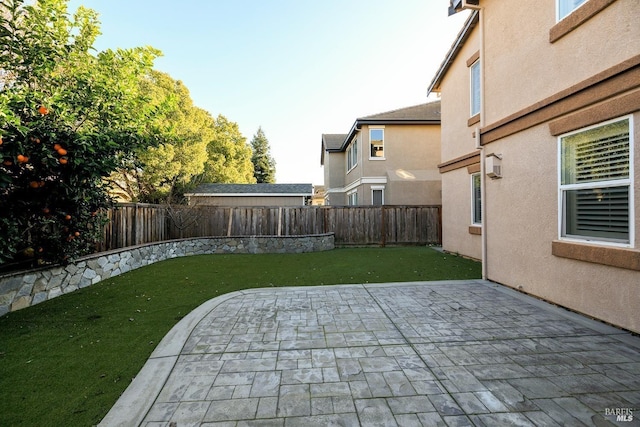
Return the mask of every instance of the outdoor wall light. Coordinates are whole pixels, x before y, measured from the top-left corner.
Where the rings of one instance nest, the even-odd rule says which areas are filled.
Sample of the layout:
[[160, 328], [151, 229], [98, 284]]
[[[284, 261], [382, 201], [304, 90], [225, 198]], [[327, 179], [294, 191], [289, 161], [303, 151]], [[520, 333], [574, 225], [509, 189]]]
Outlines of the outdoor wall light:
[[494, 179], [502, 178], [502, 167], [501, 165], [502, 155], [500, 154], [491, 153], [486, 156], [485, 161], [485, 167], [486, 175], [491, 178]]

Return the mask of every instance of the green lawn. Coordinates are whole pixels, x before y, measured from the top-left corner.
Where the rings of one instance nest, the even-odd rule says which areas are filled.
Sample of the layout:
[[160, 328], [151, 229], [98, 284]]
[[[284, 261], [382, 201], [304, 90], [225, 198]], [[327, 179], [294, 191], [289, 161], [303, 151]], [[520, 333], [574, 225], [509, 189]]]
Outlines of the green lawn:
[[0, 426], [90, 426], [98, 423], [141, 368], [159, 341], [179, 320], [197, 306], [213, 297], [241, 289], [270, 286], [340, 284], [478, 278], [481, 270], [479, 263], [448, 254], [443, 254], [426, 247], [404, 247], [400, 248], [349, 248], [317, 253], [284, 255], [208, 255], [173, 259], [142, 268], [78, 291], [0, 318]]

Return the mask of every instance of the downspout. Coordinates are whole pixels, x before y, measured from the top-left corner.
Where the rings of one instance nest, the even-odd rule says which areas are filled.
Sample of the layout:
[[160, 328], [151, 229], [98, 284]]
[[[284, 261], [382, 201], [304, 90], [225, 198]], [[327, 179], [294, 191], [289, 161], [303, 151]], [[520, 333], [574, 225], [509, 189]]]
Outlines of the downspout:
[[486, 115], [485, 100], [486, 95], [485, 86], [485, 71], [486, 67], [484, 30], [484, 8], [477, 6], [479, 17], [478, 16], [480, 44], [479, 52], [480, 60], [480, 84], [481, 88], [480, 107], [480, 122], [475, 132], [476, 146], [480, 151], [481, 190], [481, 245], [482, 267], [482, 279], [488, 280], [488, 265], [487, 224], [487, 209], [486, 186], [486, 178], [487, 180], [485, 161], [486, 155], [485, 150], [481, 142], [481, 134], [480, 130], [485, 126]]

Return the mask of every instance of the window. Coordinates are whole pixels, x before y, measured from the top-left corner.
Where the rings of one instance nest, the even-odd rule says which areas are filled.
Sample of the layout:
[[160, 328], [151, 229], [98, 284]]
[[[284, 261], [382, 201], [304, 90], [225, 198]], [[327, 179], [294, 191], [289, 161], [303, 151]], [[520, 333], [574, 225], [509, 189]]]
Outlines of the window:
[[375, 206], [383, 205], [384, 203], [384, 189], [382, 188], [372, 188], [372, 205], [377, 205]]
[[370, 129], [369, 133], [370, 137], [370, 158], [384, 159], [384, 129], [376, 128], [378, 129]]
[[347, 151], [347, 171], [349, 171], [355, 167], [357, 165], [358, 161], [357, 157], [358, 155], [358, 142], [357, 138], [354, 138], [352, 142]]
[[559, 149], [560, 213], [560, 237], [627, 244], [631, 244], [633, 211], [632, 162], [632, 144], [630, 140], [631, 117], [608, 122], [560, 137]]
[[560, 21], [585, 2], [587, 0], [557, 0], [557, 21]]
[[357, 206], [358, 204], [358, 196], [357, 191], [354, 191], [348, 194], [348, 205], [353, 206]]
[[476, 173], [471, 176], [471, 187], [472, 205], [471, 203], [472, 211], [472, 225], [482, 225], [482, 212], [481, 189], [481, 173]]
[[474, 116], [480, 113], [481, 95], [480, 72], [480, 60], [476, 60], [470, 67], [470, 116]]

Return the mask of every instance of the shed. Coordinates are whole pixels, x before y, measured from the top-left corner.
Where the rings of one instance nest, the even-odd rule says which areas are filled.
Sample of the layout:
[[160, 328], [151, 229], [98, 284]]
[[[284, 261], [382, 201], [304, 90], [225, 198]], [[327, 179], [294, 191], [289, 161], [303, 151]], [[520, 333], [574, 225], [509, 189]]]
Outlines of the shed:
[[222, 206], [228, 207], [245, 206], [301, 206], [308, 205], [313, 195], [313, 184], [274, 184], [260, 183], [258, 184], [200, 184], [193, 192], [185, 194], [188, 199], [189, 205]]

